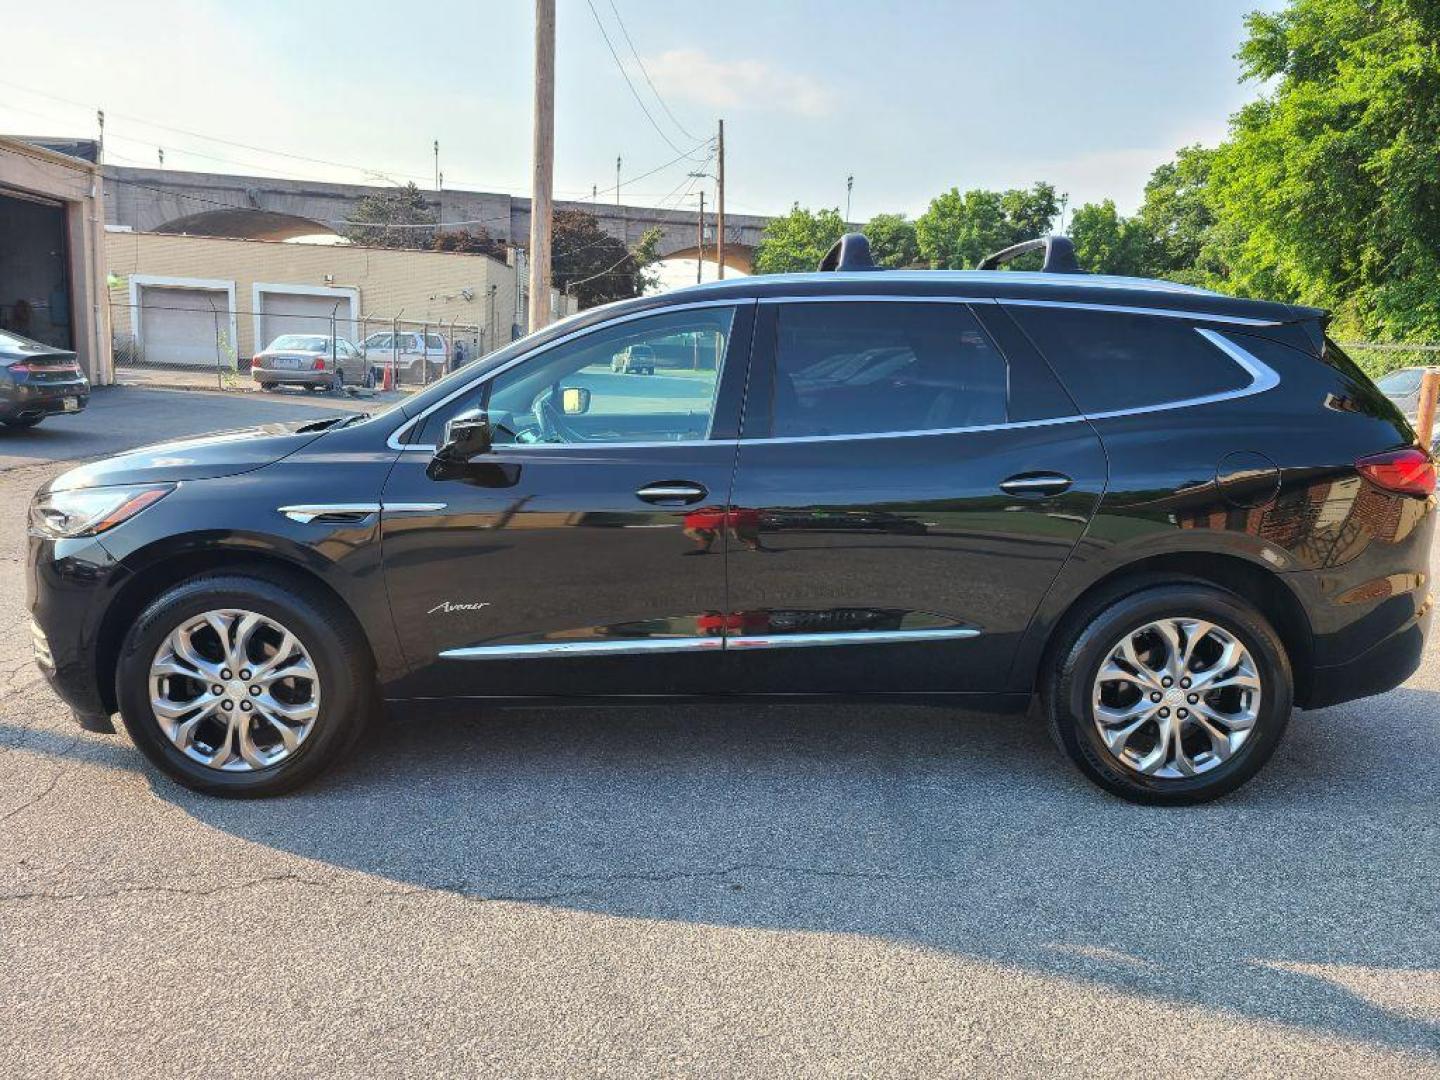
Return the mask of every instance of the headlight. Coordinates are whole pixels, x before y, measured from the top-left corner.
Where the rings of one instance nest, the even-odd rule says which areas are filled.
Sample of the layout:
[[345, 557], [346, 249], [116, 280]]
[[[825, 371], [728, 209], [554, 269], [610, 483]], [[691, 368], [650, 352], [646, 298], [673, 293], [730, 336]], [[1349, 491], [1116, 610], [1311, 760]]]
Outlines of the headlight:
[[30, 522], [33, 533], [53, 538], [65, 538], [95, 535], [119, 525], [174, 490], [174, 484], [85, 488], [47, 493], [35, 498], [30, 507]]

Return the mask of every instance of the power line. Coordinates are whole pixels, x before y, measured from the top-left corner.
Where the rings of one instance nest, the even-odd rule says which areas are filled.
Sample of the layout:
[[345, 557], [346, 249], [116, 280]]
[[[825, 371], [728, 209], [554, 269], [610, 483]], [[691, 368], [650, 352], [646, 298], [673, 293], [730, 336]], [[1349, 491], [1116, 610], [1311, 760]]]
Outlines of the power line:
[[592, 0], [586, 0], [588, 6], [615, 64], [636, 102], [653, 128], [671, 149], [681, 153], [682, 157], [689, 156], [676, 145], [658, 124], [635, 87], [624, 67], [596, 10]]
[[609, 0], [609, 4], [621, 31], [640, 70], [656, 99], [666, 114], [685, 137], [692, 140], [697, 138], [687, 130], [671, 110], [663, 97], [655, 86], [642, 59], [637, 51], [620, 14], [614, 0]]

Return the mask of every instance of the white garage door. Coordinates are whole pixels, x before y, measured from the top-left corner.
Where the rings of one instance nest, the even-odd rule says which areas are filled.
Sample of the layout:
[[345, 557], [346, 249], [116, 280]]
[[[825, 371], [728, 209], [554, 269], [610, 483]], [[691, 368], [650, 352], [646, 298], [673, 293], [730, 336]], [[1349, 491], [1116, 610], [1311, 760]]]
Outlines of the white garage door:
[[230, 323], [227, 292], [219, 290], [144, 286], [139, 289], [139, 338], [145, 363], [214, 368], [220, 363], [228, 366]]
[[261, 328], [259, 346], [267, 345], [283, 334], [306, 333], [330, 335], [332, 324], [332, 311], [335, 316], [335, 332], [342, 338], [353, 338], [350, 321], [350, 298], [346, 296], [262, 292], [260, 296]]

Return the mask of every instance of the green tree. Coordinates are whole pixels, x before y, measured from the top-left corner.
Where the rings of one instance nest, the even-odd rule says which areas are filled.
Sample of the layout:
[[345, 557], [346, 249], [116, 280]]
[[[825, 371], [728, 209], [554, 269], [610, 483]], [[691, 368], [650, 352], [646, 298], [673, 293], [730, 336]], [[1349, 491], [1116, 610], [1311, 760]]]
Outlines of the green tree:
[[1139, 221], [1119, 215], [1113, 200], [1106, 199], [1099, 203], [1084, 204], [1075, 210], [1069, 228], [1078, 263], [1084, 269], [1095, 273], [1137, 276], [1146, 274], [1147, 236]]
[[872, 258], [876, 265], [891, 269], [899, 269], [915, 265], [919, 260], [919, 250], [915, 224], [902, 214], [878, 214], [865, 226], [864, 231], [870, 244]]
[[915, 223], [920, 257], [935, 269], [972, 269], [985, 256], [1005, 247], [1047, 233], [1059, 209], [1054, 186], [1041, 182], [1028, 189], [1015, 189], [1003, 192], [975, 188], [962, 194], [955, 188], [935, 198]]
[[649, 257], [653, 258], [656, 241], [647, 234], [636, 252], [628, 249], [622, 241], [605, 232], [594, 215], [584, 211], [562, 209], [554, 211], [552, 222], [552, 281], [556, 288], [569, 291], [582, 309], [612, 301], [640, 296], [648, 283], [645, 267], [647, 241]]
[[1254, 13], [1247, 18], [1248, 37], [1238, 54], [1247, 78], [1266, 81], [1274, 89], [1233, 117], [1229, 138], [1216, 153], [1210, 176], [1210, 200], [1216, 215], [1215, 246], [1230, 268], [1232, 290], [1334, 308], [1344, 332], [1411, 339], [1440, 337], [1440, 42], [1440, 7], [1424, 0], [1293, 0], [1279, 13]]
[[429, 248], [435, 237], [434, 229], [425, 227], [436, 225], [437, 217], [426, 196], [411, 182], [404, 186], [373, 193], [358, 201], [339, 232], [353, 243], [373, 247], [400, 248]]
[[838, 209], [823, 209], [817, 212], [801, 207], [796, 202], [788, 214], [772, 219], [765, 229], [755, 253], [754, 268], [756, 274], [802, 272], [815, 270], [824, 256], [847, 229]]
[[1143, 203], [1136, 217], [1148, 240], [1145, 268], [1147, 274], [1193, 284], [1220, 284], [1228, 275], [1228, 269], [1214, 249], [1216, 220], [1209, 187], [1210, 172], [1217, 151], [1193, 144], [1177, 152], [1175, 159], [1158, 167], [1145, 187]]

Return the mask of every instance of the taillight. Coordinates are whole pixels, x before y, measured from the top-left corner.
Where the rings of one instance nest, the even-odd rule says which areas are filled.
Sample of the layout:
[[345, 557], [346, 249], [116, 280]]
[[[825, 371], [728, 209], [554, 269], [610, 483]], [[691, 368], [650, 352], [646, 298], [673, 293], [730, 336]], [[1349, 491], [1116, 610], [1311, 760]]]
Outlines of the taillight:
[[313, 370], [320, 371], [324, 370], [325, 366], [325, 359], [323, 355], [316, 358], [313, 364]]
[[1428, 453], [1416, 447], [1368, 456], [1358, 460], [1355, 465], [1361, 475], [1380, 488], [1398, 493], [1423, 497], [1434, 495], [1436, 488], [1436, 471], [1434, 462]]

